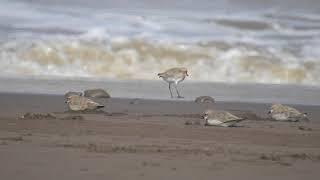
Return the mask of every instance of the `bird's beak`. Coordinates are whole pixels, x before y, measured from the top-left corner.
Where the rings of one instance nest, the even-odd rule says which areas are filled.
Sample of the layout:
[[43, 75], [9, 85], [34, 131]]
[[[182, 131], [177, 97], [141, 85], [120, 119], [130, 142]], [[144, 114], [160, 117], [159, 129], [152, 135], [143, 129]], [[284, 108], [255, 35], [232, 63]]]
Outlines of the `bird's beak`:
[[186, 76], [189, 76], [188, 72], [186, 72]]

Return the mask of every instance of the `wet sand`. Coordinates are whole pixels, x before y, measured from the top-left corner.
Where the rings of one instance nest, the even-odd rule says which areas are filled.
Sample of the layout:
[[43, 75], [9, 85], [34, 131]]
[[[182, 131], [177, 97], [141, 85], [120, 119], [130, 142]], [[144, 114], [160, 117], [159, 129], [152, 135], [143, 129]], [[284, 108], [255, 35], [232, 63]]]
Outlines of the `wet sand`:
[[[294, 106], [310, 115], [310, 122], [301, 122], [295, 123], [270, 121], [266, 113], [269, 104], [261, 103], [223, 102], [219, 101], [210, 105], [201, 105], [188, 100], [180, 101], [120, 98], [102, 99], [95, 99], [106, 106], [102, 111], [81, 113], [74, 113], [66, 111], [63, 95], [18, 94], [6, 93], [0, 93], [0, 100], [0, 172], [2, 179], [59, 179], [63, 180], [82, 179], [209, 179], [217, 178], [222, 179], [254, 179], [318, 179], [320, 163], [320, 106]], [[207, 107], [228, 110], [239, 116], [247, 117], [248, 121], [240, 122], [239, 127], [229, 128], [209, 127], [203, 126], [204, 121], [199, 118], [201, 114]]]
[[[0, 84], [5, 84], [0, 87], [0, 92], [19, 93], [46, 94], [50, 94], [61, 95], [69, 91], [82, 91], [86, 89], [97, 88], [105, 89], [112, 97], [123, 98], [140, 98], [147, 99], [170, 100], [170, 95], [168, 89], [168, 83], [158, 78], [155, 80], [117, 80], [93, 78], [74, 78], [66, 79], [62, 78], [54, 79], [53, 77], [47, 78], [24, 76], [26, 77], [0, 77]], [[206, 82], [193, 81], [191, 77], [179, 84], [180, 94], [186, 98], [179, 100], [184, 101], [190, 101], [201, 95], [212, 96], [218, 101], [231, 102], [273, 103], [278, 102], [290, 104], [316, 105], [320, 106], [320, 87], [316, 86], [308, 86], [288, 84], [267, 84], [245, 83], [228, 83]]]

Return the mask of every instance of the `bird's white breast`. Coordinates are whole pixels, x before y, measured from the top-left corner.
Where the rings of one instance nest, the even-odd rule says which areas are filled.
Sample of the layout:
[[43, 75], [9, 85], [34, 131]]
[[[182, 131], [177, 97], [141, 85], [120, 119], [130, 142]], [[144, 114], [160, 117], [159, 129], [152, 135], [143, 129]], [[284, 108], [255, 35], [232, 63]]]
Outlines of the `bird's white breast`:
[[219, 121], [221, 120], [213, 119], [208, 119], [207, 122], [208, 125], [219, 125], [223, 123], [224, 122]]
[[282, 120], [288, 120], [288, 116], [284, 113], [275, 113], [271, 115], [273, 116], [272, 117], [273, 119], [281, 121]]

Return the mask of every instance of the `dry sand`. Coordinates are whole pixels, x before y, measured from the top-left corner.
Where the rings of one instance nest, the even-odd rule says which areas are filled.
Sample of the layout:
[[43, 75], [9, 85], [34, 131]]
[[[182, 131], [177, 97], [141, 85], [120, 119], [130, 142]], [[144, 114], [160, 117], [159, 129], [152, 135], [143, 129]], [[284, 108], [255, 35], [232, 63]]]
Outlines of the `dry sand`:
[[[63, 96], [31, 94], [9, 94], [1, 93], [0, 98], [0, 169], [1, 179], [8, 180], [28, 179], [32, 180], [43, 179], [49, 180], [114, 179], [225, 179], [319, 179], [320, 159], [320, 106], [294, 106], [311, 115], [311, 122], [301, 122], [295, 123], [270, 121], [266, 114], [269, 104], [242, 103], [232, 102], [217, 102], [211, 105], [200, 105], [191, 101], [168, 101], [137, 99], [122, 99], [116, 98], [96, 100], [106, 106], [100, 111], [96, 112], [76, 113], [66, 112], [66, 107]], [[228, 110], [239, 116], [248, 118], [248, 120], [240, 123], [240, 127], [231, 128], [211, 127], [202, 126], [204, 122], [200, 119], [200, 114], [209, 106], [213, 108]]]

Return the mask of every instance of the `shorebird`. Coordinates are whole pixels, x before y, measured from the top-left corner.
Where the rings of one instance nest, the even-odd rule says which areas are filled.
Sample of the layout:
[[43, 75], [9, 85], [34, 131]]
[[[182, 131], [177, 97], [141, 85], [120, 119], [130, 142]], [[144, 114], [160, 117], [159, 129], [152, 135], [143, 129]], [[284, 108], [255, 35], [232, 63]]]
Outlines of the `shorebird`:
[[70, 110], [75, 111], [95, 110], [104, 107], [104, 105], [102, 105], [91, 100], [91, 99], [81, 96], [76, 95], [72, 95], [67, 98], [66, 103], [67, 103]]
[[86, 97], [101, 98], [110, 98], [110, 96], [105, 90], [101, 89], [88, 89], [90, 90], [85, 90], [84, 92], [84, 96]]
[[195, 101], [195, 102], [199, 104], [210, 103], [214, 103], [215, 102], [214, 98], [213, 98], [209, 96], [200, 96], [196, 98]]
[[159, 78], [161, 78], [165, 81], [169, 83], [169, 89], [171, 97], [172, 99], [173, 97], [171, 89], [171, 86], [173, 83], [176, 90], [178, 96], [176, 97], [179, 98], [183, 98], [180, 94], [177, 87], [179, 83], [183, 81], [187, 75], [188, 76], [189, 76], [187, 70], [188, 69], [181, 67], [183, 68], [173, 68], [169, 69], [162, 73], [158, 73]]
[[237, 123], [241, 121], [245, 120], [245, 118], [241, 118], [234, 115], [226, 111], [225, 111], [207, 110], [205, 113], [204, 118], [206, 122], [205, 121], [205, 125], [210, 126], [210, 125], [212, 126], [229, 127], [233, 126]]
[[272, 119], [279, 121], [291, 121], [296, 122], [302, 120], [308, 120], [307, 115], [306, 113], [302, 113], [296, 109], [292, 107], [276, 103], [277, 104], [272, 104], [270, 109], [269, 114], [271, 114]]

